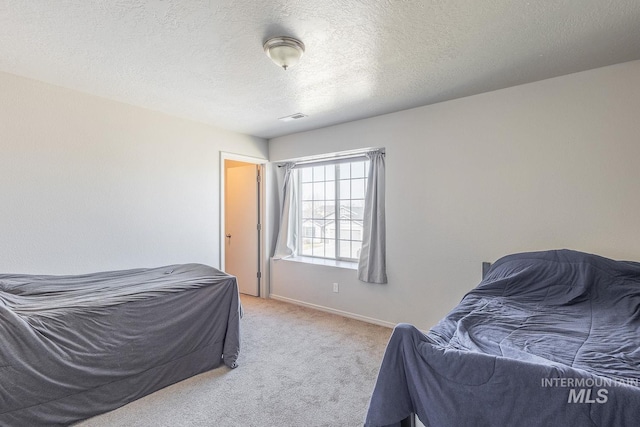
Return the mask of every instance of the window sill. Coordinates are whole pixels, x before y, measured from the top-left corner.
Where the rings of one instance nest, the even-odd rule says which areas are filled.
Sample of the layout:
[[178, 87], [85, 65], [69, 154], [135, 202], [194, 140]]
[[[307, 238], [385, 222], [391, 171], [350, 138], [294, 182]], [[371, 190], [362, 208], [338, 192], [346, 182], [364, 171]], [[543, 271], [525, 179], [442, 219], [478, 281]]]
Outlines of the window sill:
[[310, 257], [300, 256], [290, 257], [278, 259], [273, 259], [276, 261], [285, 261], [296, 262], [333, 267], [346, 269], [357, 270], [358, 266], [357, 262], [344, 261], [328, 259]]

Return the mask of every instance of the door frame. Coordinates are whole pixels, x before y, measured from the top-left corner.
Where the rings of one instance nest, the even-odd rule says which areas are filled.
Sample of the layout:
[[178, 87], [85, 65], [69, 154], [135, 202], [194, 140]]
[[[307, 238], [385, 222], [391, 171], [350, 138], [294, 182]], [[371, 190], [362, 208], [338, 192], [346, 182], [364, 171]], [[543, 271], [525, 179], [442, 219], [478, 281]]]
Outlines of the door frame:
[[225, 217], [226, 213], [225, 206], [225, 161], [230, 160], [253, 164], [259, 166], [261, 181], [259, 187], [259, 208], [260, 212], [259, 219], [261, 226], [259, 233], [260, 246], [258, 259], [261, 276], [258, 289], [260, 297], [266, 298], [269, 293], [269, 278], [266, 252], [267, 254], [265, 223], [265, 192], [266, 188], [265, 167], [268, 161], [265, 159], [221, 151], [219, 168], [220, 170], [220, 226], [219, 233], [220, 269], [225, 271], [225, 254], [226, 248], [224, 234], [225, 236]]

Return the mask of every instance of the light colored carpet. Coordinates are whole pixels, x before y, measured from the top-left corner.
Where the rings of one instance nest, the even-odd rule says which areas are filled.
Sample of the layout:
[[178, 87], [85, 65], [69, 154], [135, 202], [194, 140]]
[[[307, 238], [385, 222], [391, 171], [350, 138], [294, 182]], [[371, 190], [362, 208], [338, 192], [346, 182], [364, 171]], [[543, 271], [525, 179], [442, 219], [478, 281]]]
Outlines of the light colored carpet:
[[297, 426], [362, 426], [368, 403], [391, 329], [274, 300], [268, 300], [242, 295], [244, 316], [241, 322], [241, 351], [238, 368], [232, 370], [223, 366], [173, 385], [113, 411], [76, 424], [81, 427], [142, 426], [166, 427], [189, 426], [244, 427]]

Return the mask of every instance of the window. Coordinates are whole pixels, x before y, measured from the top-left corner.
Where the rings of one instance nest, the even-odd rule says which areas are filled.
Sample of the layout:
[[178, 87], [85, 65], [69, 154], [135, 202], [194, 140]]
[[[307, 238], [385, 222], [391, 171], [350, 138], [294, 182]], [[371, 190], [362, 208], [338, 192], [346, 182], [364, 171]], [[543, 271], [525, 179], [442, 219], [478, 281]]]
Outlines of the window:
[[[273, 258], [280, 259], [291, 257], [314, 257], [340, 261], [357, 261], [358, 280], [369, 283], [387, 283], [386, 266], [385, 186], [385, 149], [376, 149], [354, 157], [333, 158], [326, 161], [286, 163], [278, 166], [283, 172], [282, 199], [280, 225]], [[333, 262], [319, 261], [328, 265]]]
[[352, 261], [357, 261], [362, 247], [363, 224], [366, 188], [369, 161], [359, 158], [349, 161], [325, 162], [298, 166], [296, 171], [300, 185], [299, 220], [299, 234], [301, 238], [301, 244], [298, 251], [298, 255]]

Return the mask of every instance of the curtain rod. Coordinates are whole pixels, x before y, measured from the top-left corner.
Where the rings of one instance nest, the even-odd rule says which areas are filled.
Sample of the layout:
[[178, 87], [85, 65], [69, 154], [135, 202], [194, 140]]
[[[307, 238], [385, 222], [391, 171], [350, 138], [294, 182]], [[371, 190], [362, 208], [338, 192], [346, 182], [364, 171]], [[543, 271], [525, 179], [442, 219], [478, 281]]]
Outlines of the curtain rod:
[[297, 162], [288, 162], [277, 165], [278, 168], [285, 166], [288, 163], [293, 163], [295, 168], [299, 166], [318, 166], [328, 164], [344, 163], [345, 162], [352, 161], [359, 158], [366, 159], [366, 153], [373, 152], [380, 152], [383, 156], [386, 155], [385, 151], [382, 149], [375, 149], [371, 150], [367, 150], [366, 152], [361, 152], [332, 157], [315, 159], [304, 160]]

